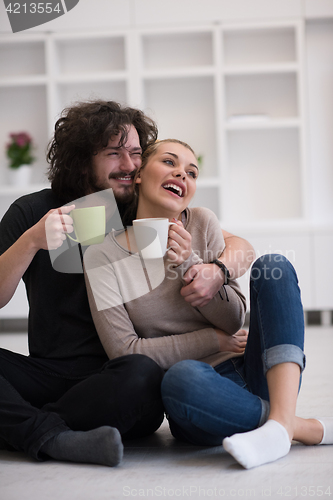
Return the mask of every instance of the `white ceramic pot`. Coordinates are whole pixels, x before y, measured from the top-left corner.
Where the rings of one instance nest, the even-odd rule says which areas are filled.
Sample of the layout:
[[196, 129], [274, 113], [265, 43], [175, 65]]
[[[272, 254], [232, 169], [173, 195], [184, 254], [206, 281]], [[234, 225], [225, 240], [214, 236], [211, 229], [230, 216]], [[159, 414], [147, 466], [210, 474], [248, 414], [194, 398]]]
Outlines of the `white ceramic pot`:
[[30, 184], [31, 175], [32, 171], [32, 166], [30, 165], [21, 165], [20, 167], [15, 169], [11, 168], [8, 169], [8, 180], [10, 185], [15, 186], [26, 186]]

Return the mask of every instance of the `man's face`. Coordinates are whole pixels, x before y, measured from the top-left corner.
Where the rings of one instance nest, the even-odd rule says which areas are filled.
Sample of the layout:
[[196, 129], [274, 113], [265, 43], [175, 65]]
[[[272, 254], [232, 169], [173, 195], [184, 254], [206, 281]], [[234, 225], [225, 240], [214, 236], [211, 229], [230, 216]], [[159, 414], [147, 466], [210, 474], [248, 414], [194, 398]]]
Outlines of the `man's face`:
[[141, 165], [141, 157], [142, 151], [137, 131], [132, 124], [128, 129], [128, 135], [125, 143], [119, 147], [120, 135], [110, 139], [107, 147], [99, 151], [92, 159], [97, 188], [102, 190], [112, 188], [117, 201], [124, 203], [131, 200], [133, 193], [133, 178], [136, 171]]

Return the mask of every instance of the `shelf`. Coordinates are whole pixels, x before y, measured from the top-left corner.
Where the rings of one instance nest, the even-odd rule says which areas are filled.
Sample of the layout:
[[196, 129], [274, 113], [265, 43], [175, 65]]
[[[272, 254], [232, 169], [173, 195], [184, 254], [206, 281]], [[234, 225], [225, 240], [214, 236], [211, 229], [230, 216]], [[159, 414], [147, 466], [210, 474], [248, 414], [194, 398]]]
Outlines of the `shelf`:
[[[300, 217], [291, 218], [249, 221], [239, 221], [229, 224], [227, 230], [235, 234], [239, 234], [256, 236], [258, 234], [266, 233], [268, 236], [277, 234], [290, 235], [302, 235], [310, 232], [316, 233], [319, 228]], [[328, 226], [326, 230], [332, 230], [332, 226]], [[223, 228], [223, 221], [221, 221], [222, 226]]]
[[114, 72], [86, 73], [78, 75], [78, 74], [65, 75], [59, 76], [55, 78], [56, 83], [61, 84], [81, 83], [84, 81], [88, 83], [89, 82], [125, 81], [127, 77], [127, 73], [124, 71], [117, 71], [119, 72]]
[[181, 68], [175, 67], [171, 69], [161, 69], [157, 70], [143, 71], [141, 76], [146, 80], [153, 80], [175, 78], [186, 78], [208, 76], [213, 76], [216, 72], [213, 66], [202, 67], [198, 67], [188, 68]]
[[26, 41], [23, 43], [18, 42], [14, 43], [7, 43], [5, 42], [0, 44], [0, 79], [5, 78], [30, 77], [34, 75], [46, 74], [45, 57], [45, 47], [43, 41]]
[[22, 87], [37, 86], [45, 84], [49, 81], [48, 80], [47, 76], [43, 75], [31, 75], [33, 76], [21, 77], [23, 76], [15, 77], [10, 77], [4, 78], [4, 77], [0, 79], [0, 87]]
[[122, 103], [127, 103], [126, 81], [107, 81], [91, 80], [89, 81], [64, 83], [58, 84], [57, 95], [57, 113], [60, 113], [64, 108], [69, 106], [78, 101], [84, 101], [94, 99], [113, 100]]
[[259, 64], [285, 63], [296, 62], [297, 58], [297, 43], [296, 39], [295, 26], [291, 26], [259, 28], [226, 29], [223, 35], [224, 61], [226, 65], [247, 65], [251, 64], [255, 66]]
[[[9, 139], [9, 133], [24, 131], [28, 132], [32, 137], [35, 147], [33, 151], [36, 161], [32, 167], [32, 174], [33, 182], [40, 182], [46, 168], [45, 150], [49, 140], [47, 125], [47, 89], [45, 85], [35, 85], [31, 86], [2, 87], [0, 93], [0, 107], [1, 111], [0, 134], [0, 144], [5, 145]], [[0, 154], [0, 165], [7, 165], [7, 159], [5, 156], [5, 148], [3, 147]], [[6, 184], [6, 168], [0, 169], [0, 184]]]
[[[203, 170], [206, 176], [216, 176], [218, 171], [218, 165], [215, 122], [214, 81], [213, 77], [198, 77], [196, 78], [171, 78], [164, 80], [148, 80], [144, 81], [143, 95], [144, 93], [143, 108], [151, 117], [157, 121], [159, 128], [159, 138], [178, 138], [190, 144], [194, 149], [197, 155], [203, 156]], [[159, 117], [163, 117], [162, 121]]]
[[299, 70], [299, 63], [287, 63], [279, 64], [275, 64], [240, 65], [225, 65], [224, 69], [224, 73], [226, 76], [249, 75], [261, 75], [280, 74], [297, 73]]
[[210, 209], [216, 214], [221, 214], [220, 197], [219, 195], [220, 191], [217, 184], [214, 186], [208, 186], [206, 187], [198, 185], [197, 190], [193, 199], [189, 205], [191, 207], [205, 207]]
[[199, 167], [200, 171], [199, 176], [197, 182], [197, 189], [205, 188], [208, 187], [212, 187], [217, 188], [215, 187], [219, 185], [220, 181], [221, 180], [217, 177], [206, 177], [205, 175], [205, 171], [201, 168], [203, 167]]
[[98, 37], [94, 38], [90, 37], [87, 39], [83, 37], [74, 39], [64, 39], [56, 40], [55, 44], [56, 62], [56, 70], [58, 75], [64, 75], [87, 74], [123, 71], [125, 70], [125, 43], [123, 37]]
[[272, 118], [295, 118], [299, 115], [298, 102], [297, 74], [284, 74], [268, 75], [264, 75], [249, 75], [227, 76], [225, 82], [226, 117], [228, 118], [234, 115], [256, 115], [258, 114], [267, 115]]
[[23, 195], [39, 191], [46, 188], [48, 188], [51, 186], [48, 184], [30, 184], [26, 186], [20, 186], [4, 185], [0, 185], [0, 195], [2, 199], [7, 197], [14, 200]]
[[194, 33], [176, 33], [145, 35], [142, 38], [142, 53], [143, 67], [145, 70], [168, 69], [197, 67], [204, 66], [211, 66], [213, 63], [213, 41], [211, 32], [198, 32]]
[[230, 220], [263, 221], [268, 220], [301, 218], [304, 216], [302, 202], [302, 169], [300, 151], [300, 134], [298, 130], [278, 129], [280, 130], [250, 130], [233, 132], [228, 132], [228, 162], [229, 166], [228, 187], [228, 192], [237, 193], [237, 197], [231, 196], [228, 202]]
[[249, 115], [247, 116], [241, 115], [237, 116], [232, 116], [227, 120], [226, 125], [226, 130], [230, 131], [258, 129], [280, 129], [299, 128], [301, 125], [301, 120], [296, 118], [286, 119], [273, 119], [268, 116], [262, 115]]

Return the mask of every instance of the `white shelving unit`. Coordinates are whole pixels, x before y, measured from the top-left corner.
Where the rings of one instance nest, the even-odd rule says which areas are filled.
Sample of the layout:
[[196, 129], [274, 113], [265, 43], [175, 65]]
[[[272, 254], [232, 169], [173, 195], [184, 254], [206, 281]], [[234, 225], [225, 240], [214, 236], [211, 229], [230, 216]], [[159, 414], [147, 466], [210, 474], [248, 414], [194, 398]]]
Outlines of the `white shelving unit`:
[[[23, 34], [0, 36], [0, 106], [2, 118], [0, 126], [0, 142], [4, 145], [10, 132], [26, 130], [33, 136], [37, 147], [35, 153], [37, 160], [33, 167], [33, 183], [26, 191], [33, 191], [47, 185], [45, 151], [60, 112], [75, 101], [98, 98], [113, 100], [141, 108], [157, 122], [160, 138], [175, 137], [188, 142], [203, 159], [194, 205], [209, 207], [217, 214], [223, 227], [232, 232], [239, 233], [260, 246], [267, 227], [272, 231], [272, 243], [279, 235], [285, 238], [285, 250], [291, 243], [290, 235], [295, 239], [294, 246], [301, 253], [303, 243], [307, 249], [297, 265], [307, 288], [306, 270], [313, 259], [313, 248], [318, 253], [320, 237], [313, 244], [312, 223], [313, 206], [309, 168], [305, 136], [309, 129], [306, 111], [307, 81], [305, 30], [304, 18], [287, 21], [233, 24], [228, 23], [188, 26], [130, 29], [94, 32]], [[4, 151], [0, 157], [0, 216], [13, 200], [24, 193], [6, 184], [6, 161]], [[311, 293], [304, 294], [308, 308], [321, 306]], [[322, 206], [331, 206], [328, 187], [323, 201]], [[317, 92], [321, 84], [315, 81], [311, 87]], [[325, 165], [321, 171], [331, 182]], [[323, 302], [333, 304], [333, 298]]]
[[[115, 100], [142, 108], [158, 122], [161, 137], [178, 137], [190, 143], [203, 159], [197, 195], [194, 204], [206, 205], [214, 210], [222, 221], [234, 223], [245, 218], [252, 221], [263, 219], [303, 218], [306, 212], [303, 201], [305, 184], [302, 93], [303, 81], [303, 33], [301, 20], [287, 23], [269, 23], [254, 25], [227, 25], [169, 29], [93, 33], [22, 35], [14, 39], [3, 36], [0, 40], [1, 71], [0, 76], [0, 98], [5, 117], [0, 128], [0, 138], [3, 142], [10, 131], [24, 128], [31, 133], [38, 145], [33, 182], [42, 182], [45, 169], [45, 149], [60, 111], [75, 101], [97, 97]], [[1, 168], [1, 184], [6, 185], [5, 168]], [[282, 192], [284, 199], [283, 209], [280, 203]], [[289, 181], [287, 187], [285, 181], [287, 174]], [[17, 103], [13, 112], [12, 102]], [[255, 189], [258, 196], [252, 196]]]
[[[100, 98], [112, 99], [125, 103], [127, 99], [127, 90], [129, 75], [126, 59], [127, 34], [107, 33], [97, 33], [72, 35], [68, 34], [34, 34], [16, 35], [14, 40], [11, 36], [1, 35], [0, 40], [0, 100], [2, 118], [0, 128], [0, 138], [2, 145], [7, 141], [9, 132], [25, 130], [31, 134], [36, 144], [35, 155], [37, 159], [33, 166], [33, 183], [47, 183], [45, 176], [46, 165], [45, 153], [48, 142], [52, 135], [56, 119], [64, 108], [77, 100]], [[0, 159], [0, 183], [3, 195], [6, 188], [6, 157], [3, 149]]]
[[105, 33], [82, 35], [73, 35], [63, 34], [51, 36], [49, 42], [49, 53], [51, 66], [50, 71], [53, 82], [50, 91], [50, 103], [51, 117], [50, 128], [52, 133], [54, 123], [54, 119], [52, 115], [56, 116], [69, 104], [78, 100], [101, 98], [110, 99], [110, 95], [115, 96], [111, 99], [121, 102], [126, 102], [127, 96], [126, 90], [128, 78], [125, 53], [126, 37], [124, 33], [119, 34], [115, 33], [111, 34]]
[[[13, 38], [8, 36], [0, 36], [0, 106], [1, 110], [0, 139], [3, 145], [7, 142], [9, 133], [24, 130], [31, 134], [37, 147], [34, 152], [37, 160], [33, 170], [33, 183], [42, 182], [43, 176], [41, 167], [45, 165], [44, 158], [44, 150], [49, 138], [47, 127], [47, 118], [48, 114], [47, 103], [47, 86], [48, 76], [46, 70], [45, 35], [26, 35]], [[0, 158], [0, 186], [7, 186], [7, 174], [5, 152], [3, 146]]]
[[304, 167], [304, 99], [303, 26], [300, 21], [275, 25], [230, 26], [223, 31], [224, 81], [224, 127], [226, 139], [225, 144], [226, 149], [225, 160], [228, 179], [227, 188], [224, 194], [226, 202], [226, 219], [234, 221], [244, 220], [249, 221], [267, 220], [302, 219], [306, 218], [306, 208], [304, 203], [306, 184], [306, 175]]

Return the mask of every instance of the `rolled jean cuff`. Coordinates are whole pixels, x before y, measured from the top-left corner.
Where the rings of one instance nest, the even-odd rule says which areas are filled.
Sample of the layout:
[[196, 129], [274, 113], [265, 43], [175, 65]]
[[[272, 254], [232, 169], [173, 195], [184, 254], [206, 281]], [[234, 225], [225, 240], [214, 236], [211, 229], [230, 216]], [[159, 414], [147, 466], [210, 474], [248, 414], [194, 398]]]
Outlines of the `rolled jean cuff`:
[[269, 414], [270, 410], [270, 406], [269, 402], [260, 398], [259, 398], [261, 402], [262, 408], [261, 417], [259, 422], [258, 427], [262, 426], [268, 419]]
[[295, 363], [299, 365], [302, 373], [305, 367], [306, 362], [306, 358], [303, 351], [298, 346], [291, 344], [282, 344], [270, 348], [264, 351], [262, 355], [262, 359], [264, 375], [266, 376], [267, 371], [274, 366], [278, 364], [289, 362]]

